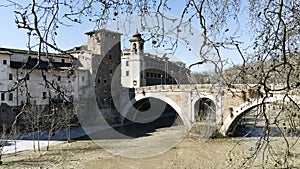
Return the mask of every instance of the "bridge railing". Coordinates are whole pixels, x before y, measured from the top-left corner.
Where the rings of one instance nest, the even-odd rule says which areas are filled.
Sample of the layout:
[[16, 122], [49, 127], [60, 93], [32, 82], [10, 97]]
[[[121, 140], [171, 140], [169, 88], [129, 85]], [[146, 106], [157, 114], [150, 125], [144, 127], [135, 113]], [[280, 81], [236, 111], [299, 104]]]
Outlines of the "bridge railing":
[[[238, 91], [242, 90], [246, 90], [257, 87], [259, 86], [255, 84], [231, 84], [231, 86], [229, 87], [224, 85], [212, 84], [189, 84], [171, 85], [166, 85], [164, 84], [162, 85], [146, 86], [138, 88], [135, 88], [136, 91], [141, 91], [145, 90], [152, 91], [159, 91], [166, 90], [164, 91], [171, 90], [183, 90], [181, 91], [188, 90], [202, 90], [200, 89], [210, 90], [217, 89], [215, 90], [224, 89], [233, 91], [237, 90]], [[270, 84], [268, 87], [273, 90], [280, 89], [284, 87], [283, 85], [278, 85]]]
[[164, 85], [146, 86], [138, 88], [135, 88], [135, 91], [139, 93], [139, 92], [143, 92], [143, 91], [147, 92], [164, 91], [198, 91], [196, 90], [202, 91], [206, 91], [214, 89], [217, 86], [215, 86], [208, 84], [195, 85], [191, 84], [187, 84], [183, 85]]

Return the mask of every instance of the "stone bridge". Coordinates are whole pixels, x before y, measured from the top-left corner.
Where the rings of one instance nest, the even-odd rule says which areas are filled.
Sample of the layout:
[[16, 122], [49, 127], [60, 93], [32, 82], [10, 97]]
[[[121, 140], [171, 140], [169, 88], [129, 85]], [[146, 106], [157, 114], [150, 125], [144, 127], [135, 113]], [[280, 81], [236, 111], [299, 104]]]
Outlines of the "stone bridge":
[[153, 98], [161, 100], [169, 105], [178, 113], [184, 124], [186, 126], [190, 129], [193, 123], [198, 121], [201, 117], [205, 119], [209, 118], [215, 121], [221, 134], [226, 135], [233, 133], [239, 121], [244, 114], [263, 103], [273, 102], [282, 100], [284, 96], [279, 93], [274, 93], [272, 97], [268, 97], [267, 99], [263, 99], [261, 92], [259, 92], [248, 85], [234, 85], [229, 88], [224, 86], [204, 85], [158, 85], [156, 86], [148, 86], [134, 89], [134, 96], [129, 104], [124, 105], [124, 112], [128, 111], [132, 105], [146, 98]]

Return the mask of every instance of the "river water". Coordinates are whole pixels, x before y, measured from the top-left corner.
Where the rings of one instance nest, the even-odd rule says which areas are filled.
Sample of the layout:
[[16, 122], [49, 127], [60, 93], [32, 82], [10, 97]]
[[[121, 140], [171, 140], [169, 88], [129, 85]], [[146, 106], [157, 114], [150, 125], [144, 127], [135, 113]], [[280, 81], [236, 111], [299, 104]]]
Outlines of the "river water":
[[[168, 168], [172, 169], [176, 168], [180, 169], [185, 168], [197, 169], [210, 168], [287, 168], [284, 158], [287, 157], [288, 164], [290, 168], [300, 168], [300, 144], [297, 138], [287, 138], [289, 145], [289, 154], [285, 157], [287, 146], [286, 142], [283, 138], [275, 136], [260, 141], [261, 128], [254, 129], [247, 137], [243, 137], [253, 126], [249, 123], [238, 127], [234, 137], [214, 138], [213, 139], [195, 135], [190, 135], [175, 114], [162, 117], [152, 122], [143, 124], [139, 123], [132, 123], [125, 126], [120, 126], [113, 129], [102, 130], [82, 137], [75, 141], [67, 144], [61, 144], [50, 148], [50, 151], [34, 152], [25, 152], [17, 156], [4, 157], [4, 168], [38, 168], [42, 167], [47, 168], [85, 168], [89, 169], [100, 168], [111, 168], [115, 169], [134, 168], [152, 169], [156, 168], [163, 169]], [[109, 137], [112, 131], [125, 135], [127, 137]], [[263, 145], [263, 148], [256, 152], [257, 145]]]
[[[263, 168], [284, 168], [285, 139], [278, 137], [271, 137], [267, 148], [255, 154], [255, 150], [259, 137], [234, 137], [207, 139], [205, 140], [192, 136], [186, 135], [184, 125], [172, 125], [169, 118], [161, 118], [155, 122], [147, 124], [133, 124], [113, 129], [133, 137], [129, 138], [108, 138], [89, 141], [89, 136], [85, 136], [74, 142], [59, 145], [51, 147], [50, 151], [34, 152], [25, 152], [16, 156], [10, 156], [3, 158], [4, 165], [1, 167], [8, 168], [79, 168], [92, 169], [96, 168], [121, 169], [127, 168], [140, 169], [174, 169], [191, 168], [189, 169], [216, 168]], [[290, 144], [289, 163], [289, 168], [300, 168], [300, 145], [295, 138], [288, 138]], [[249, 158], [256, 154], [255, 160]], [[103, 134], [103, 130], [101, 133], [93, 133], [94, 135]], [[168, 127], [167, 123], [171, 124]]]
[[[286, 165], [284, 161], [287, 145], [284, 139], [275, 135], [266, 140], [260, 140], [260, 136], [262, 132], [262, 126], [255, 128], [251, 124], [238, 126], [235, 135], [231, 137], [210, 139], [206, 137], [191, 135], [186, 132], [186, 128], [181, 124], [180, 120], [176, 120], [178, 116], [167, 116], [169, 117], [160, 118], [150, 123], [143, 124], [139, 123], [133, 123], [129, 125], [114, 128], [114, 130], [130, 137], [131, 138], [104, 138], [94, 139], [95, 143], [111, 154], [122, 157], [118, 162], [114, 162], [113, 168], [121, 168], [128, 165], [128, 160], [134, 167], [151, 168], [263, 168], [285, 168]], [[289, 167], [296, 168], [300, 168], [300, 144], [296, 138], [287, 138], [289, 142], [289, 153], [288, 157]], [[103, 136], [103, 131], [100, 133], [92, 133], [95, 135], [89, 137], [96, 138], [98, 134]], [[154, 161], [163, 160], [163, 164], [151, 163]], [[256, 152], [256, 148], [260, 144], [263, 148]], [[82, 140], [89, 139], [88, 135], [80, 138]], [[112, 157], [111, 161], [101, 161], [104, 163], [111, 162], [116, 159]], [[130, 159], [140, 159], [135, 161]], [[89, 165], [99, 163], [95, 162]], [[148, 164], [146, 167], [142, 164]], [[127, 161], [122, 161], [126, 159]]]

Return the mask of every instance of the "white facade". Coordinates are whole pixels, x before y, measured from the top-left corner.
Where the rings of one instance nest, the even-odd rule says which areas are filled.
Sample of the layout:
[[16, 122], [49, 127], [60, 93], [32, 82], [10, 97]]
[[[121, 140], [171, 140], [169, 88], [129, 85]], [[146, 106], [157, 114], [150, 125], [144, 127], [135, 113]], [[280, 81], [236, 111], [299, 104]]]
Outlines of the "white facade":
[[[65, 57], [58, 55], [49, 56], [48, 59], [43, 56], [39, 65], [36, 69], [28, 68], [35, 66], [37, 62], [37, 55], [34, 53], [28, 54], [24, 51], [12, 49], [7, 49], [1, 48], [0, 61], [0, 103], [5, 103], [11, 106], [20, 106], [28, 102], [32, 104], [43, 105], [49, 104], [49, 96], [55, 100], [62, 99], [58, 91], [63, 91], [63, 94], [67, 96], [72, 96], [74, 92], [74, 84], [76, 80], [74, 76], [69, 74], [69, 67], [62, 67], [50, 69], [46, 67], [51, 66], [49, 60], [51, 60], [54, 66], [60, 64], [60, 66], [67, 65], [71, 65], [71, 61], [69, 57]], [[49, 82], [46, 86], [45, 79]], [[67, 100], [72, 98], [65, 97]]]
[[121, 78], [122, 78], [121, 82], [123, 87], [131, 88], [138, 87], [136, 88], [146, 85], [145, 76], [145, 70], [144, 66], [145, 64], [143, 55], [140, 55], [134, 54], [132, 55], [126, 55], [122, 56], [122, 62], [121, 60], [122, 68], [122, 73]]
[[7, 90], [12, 84], [12, 80], [9, 79], [13, 79], [13, 72], [14, 71], [10, 70], [10, 59], [11, 53], [6, 51], [2, 51], [0, 54], [0, 103], [6, 103], [10, 105], [15, 104], [13, 99], [15, 94], [14, 92], [5, 92], [4, 94], [4, 91], [8, 91]]
[[136, 87], [136, 88], [147, 85], [146, 84], [145, 73], [145, 66], [144, 53], [144, 49], [143, 44], [144, 46], [144, 41], [141, 37], [141, 34], [137, 33], [136, 33], [130, 41], [130, 54], [128, 55], [122, 55], [121, 60], [121, 71], [122, 69], [121, 78], [121, 82], [123, 87], [132, 88]]

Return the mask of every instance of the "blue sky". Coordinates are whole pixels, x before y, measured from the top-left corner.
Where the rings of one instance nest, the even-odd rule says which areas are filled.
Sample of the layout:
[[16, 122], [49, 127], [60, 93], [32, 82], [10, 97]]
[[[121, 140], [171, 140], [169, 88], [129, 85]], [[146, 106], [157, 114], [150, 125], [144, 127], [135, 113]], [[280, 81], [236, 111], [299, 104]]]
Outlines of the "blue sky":
[[[0, 10], [1, 19], [0, 36], [0, 47], [26, 49], [27, 41], [27, 35], [26, 31], [17, 28], [15, 21], [14, 7], [7, 7], [5, 8], [1, 7]], [[86, 44], [86, 36], [84, 33], [94, 29], [95, 25], [92, 23], [87, 21], [82, 24], [75, 24], [71, 27], [60, 27], [58, 31], [57, 39], [57, 43], [61, 49], [68, 49], [85, 44]], [[179, 56], [183, 56], [183, 58], [178, 57], [178, 60], [184, 59], [189, 64], [197, 61], [197, 51], [192, 52], [186, 47], [182, 44], [183, 46], [179, 47]], [[230, 62], [240, 63], [240, 57], [237, 56], [237, 52], [230, 50], [221, 50], [224, 61], [226, 58]], [[184, 1], [171, 1], [175, 3], [169, 4], [175, 9], [170, 12], [171, 15], [178, 15], [178, 11], [182, 11]], [[249, 42], [249, 36], [246, 34], [240, 37], [240, 40], [245, 42]], [[230, 31], [235, 30], [237, 25], [233, 24], [229, 24], [228, 27]], [[187, 59], [186, 55], [190, 55], [189, 59]], [[197, 22], [195, 22], [196, 27], [198, 28]]]
[[[8, 8], [1, 7], [0, 10], [1, 19], [0, 36], [0, 47], [14, 48], [23, 49], [27, 49], [27, 40], [28, 40], [26, 31], [21, 29], [18, 29], [15, 23], [15, 19], [14, 8], [12, 7], [6, 7]], [[61, 27], [58, 32], [57, 41], [59, 45], [62, 49], [67, 49], [71, 48], [75, 46], [79, 46], [86, 43], [86, 37], [84, 33], [89, 31], [93, 29], [93, 24], [87, 22], [87, 23], [81, 25], [77, 24], [71, 27]], [[76, 38], [73, 37], [75, 36]]]

